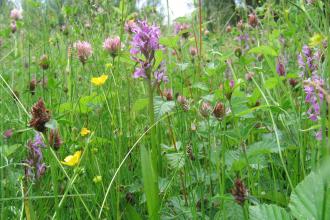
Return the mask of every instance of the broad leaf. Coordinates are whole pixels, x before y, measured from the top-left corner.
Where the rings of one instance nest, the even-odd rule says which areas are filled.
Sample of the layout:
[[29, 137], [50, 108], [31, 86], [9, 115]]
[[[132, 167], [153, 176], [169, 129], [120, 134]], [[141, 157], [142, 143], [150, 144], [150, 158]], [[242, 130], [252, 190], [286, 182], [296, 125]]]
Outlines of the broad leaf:
[[288, 212], [283, 208], [280, 207], [276, 205], [272, 205], [264, 204], [263, 205], [251, 206], [249, 208], [250, 219], [257, 220], [291, 220], [292, 218]]
[[289, 206], [291, 210], [294, 217], [300, 220], [310, 220], [329, 219], [330, 215], [330, 209], [325, 208], [329, 205], [330, 196], [329, 194], [330, 190], [324, 190], [328, 188], [328, 186], [325, 186], [324, 181], [320, 173], [311, 172], [302, 182], [298, 184], [292, 193], [290, 197], [290, 201]]
[[167, 101], [158, 96], [154, 98], [154, 111], [157, 118], [159, 118], [163, 116], [163, 115], [172, 111], [173, 110], [175, 106], [175, 102], [173, 101]]

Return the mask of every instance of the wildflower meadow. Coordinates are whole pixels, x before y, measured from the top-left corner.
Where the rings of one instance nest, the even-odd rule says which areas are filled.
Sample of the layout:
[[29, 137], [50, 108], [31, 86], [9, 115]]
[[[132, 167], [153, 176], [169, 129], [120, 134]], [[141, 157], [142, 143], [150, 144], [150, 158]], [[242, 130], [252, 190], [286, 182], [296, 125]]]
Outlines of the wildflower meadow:
[[135, 0], [24, 0], [18, 1], [0, 0], [0, 220], [14, 219], [39, 220], [101, 219], [154, 220], [162, 219], [297, 220], [330, 220], [330, 142], [328, 135], [330, 124], [330, 0], [191, 0], [189, 7], [193, 9], [184, 16], [174, 18], [170, 12], [181, 9], [170, 0], [139, 1]]

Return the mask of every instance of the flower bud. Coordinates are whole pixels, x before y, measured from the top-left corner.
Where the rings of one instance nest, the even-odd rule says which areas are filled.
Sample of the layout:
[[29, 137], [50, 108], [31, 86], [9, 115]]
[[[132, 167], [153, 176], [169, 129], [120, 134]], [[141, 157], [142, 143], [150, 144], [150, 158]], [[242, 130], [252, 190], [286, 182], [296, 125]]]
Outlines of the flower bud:
[[57, 151], [60, 147], [62, 143], [60, 136], [59, 131], [56, 127], [55, 129], [51, 129], [50, 131], [49, 138], [49, 143], [52, 148]]
[[205, 116], [205, 118], [209, 116], [212, 110], [211, 105], [207, 102], [203, 102], [200, 108], [200, 113], [204, 118]]
[[35, 76], [32, 76], [32, 78], [29, 84], [29, 90], [32, 96], [33, 94], [34, 96], [36, 88], [37, 84], [37, 80], [36, 80]]
[[295, 79], [291, 78], [289, 80], [289, 84], [294, 88], [298, 83], [299, 82]]
[[197, 55], [197, 48], [193, 47], [192, 46], [189, 50], [191, 56], [193, 57]]
[[17, 30], [16, 22], [14, 21], [12, 21], [10, 25], [11, 31], [13, 33], [15, 33]]
[[239, 58], [240, 56], [241, 58], [242, 53], [242, 49], [240, 47], [236, 47], [238, 48], [235, 48], [234, 52], [235, 56]]
[[247, 81], [251, 81], [254, 76], [254, 73], [253, 72], [249, 72], [245, 74], [245, 78]]
[[165, 89], [163, 93], [163, 95], [166, 99], [168, 101], [172, 101], [173, 99], [173, 93], [172, 89]]
[[177, 100], [177, 101], [181, 106], [184, 110], [184, 111], [188, 111], [189, 109], [189, 103], [185, 97], [181, 95], [178, 95]]
[[283, 63], [279, 58], [277, 61], [276, 69], [276, 73], [277, 72], [279, 76], [284, 76], [286, 73], [285, 67]]
[[9, 129], [5, 131], [4, 130], [3, 137], [6, 139], [8, 139], [12, 137], [13, 133], [13, 129]]
[[258, 20], [256, 14], [254, 13], [250, 13], [252, 14], [249, 14], [248, 18], [248, 22], [250, 26], [255, 28], [258, 24]]
[[229, 33], [233, 30], [232, 29], [231, 25], [228, 25], [226, 28], [226, 32]]
[[244, 29], [244, 24], [242, 18], [237, 24], [237, 29], [241, 31], [245, 30]]
[[44, 70], [48, 69], [49, 67], [49, 60], [47, 55], [45, 54], [41, 56], [39, 62], [39, 66]]
[[223, 118], [225, 115], [225, 107], [223, 103], [222, 102], [218, 102], [215, 106], [213, 110], [213, 115], [217, 118]]

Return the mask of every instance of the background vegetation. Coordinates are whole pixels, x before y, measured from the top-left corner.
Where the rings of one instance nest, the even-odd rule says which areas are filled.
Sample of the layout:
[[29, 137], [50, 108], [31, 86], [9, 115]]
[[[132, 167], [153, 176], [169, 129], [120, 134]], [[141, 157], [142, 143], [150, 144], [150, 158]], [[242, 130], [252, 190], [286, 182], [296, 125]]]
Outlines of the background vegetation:
[[[317, 0], [301, 1], [247, 1], [247, 7], [236, 9], [232, 1], [194, 1], [196, 9], [190, 17], [183, 17], [168, 25], [156, 9], [157, 1], [149, 1], [147, 7], [137, 11], [134, 0], [100, 1], [51, 0], [47, 1], [23, 0], [22, 5], [22, 18], [9, 15], [16, 6], [6, 1], [0, 1], [0, 130], [3, 134], [0, 139], [0, 219], [279, 219], [329, 219], [329, 142], [328, 138], [329, 118], [329, 40], [330, 2]], [[136, 33], [128, 31], [130, 22], [138, 23], [141, 19], [160, 28], [160, 37], [154, 37], [161, 46], [150, 50], [150, 56], [132, 54]], [[146, 77], [132, 77], [137, 67], [148, 60], [151, 67], [146, 68]], [[84, 53], [79, 52], [78, 40], [90, 43], [92, 51], [84, 46]], [[110, 49], [103, 43], [108, 36], [112, 39]], [[120, 47], [112, 40], [120, 38]], [[167, 78], [153, 73], [164, 73]], [[150, 33], [157, 32], [155, 27]]]

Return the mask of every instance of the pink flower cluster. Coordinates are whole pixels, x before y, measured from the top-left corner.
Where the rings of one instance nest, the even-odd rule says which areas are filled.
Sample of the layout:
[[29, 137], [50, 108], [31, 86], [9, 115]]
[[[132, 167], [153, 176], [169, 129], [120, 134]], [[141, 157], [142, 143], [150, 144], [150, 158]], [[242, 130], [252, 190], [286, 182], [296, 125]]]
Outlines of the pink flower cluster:
[[92, 47], [90, 43], [85, 41], [77, 41], [74, 45], [75, 49], [76, 47], [78, 57], [80, 61], [84, 64], [87, 62], [88, 58], [92, 55], [93, 51]]
[[121, 48], [121, 41], [119, 37], [117, 36], [113, 38], [106, 38], [103, 44], [103, 48], [108, 52], [110, 53], [112, 57], [115, 57], [117, 55]]
[[22, 19], [23, 17], [22, 15], [22, 11], [18, 9], [12, 9], [10, 13], [10, 18], [16, 21]]

